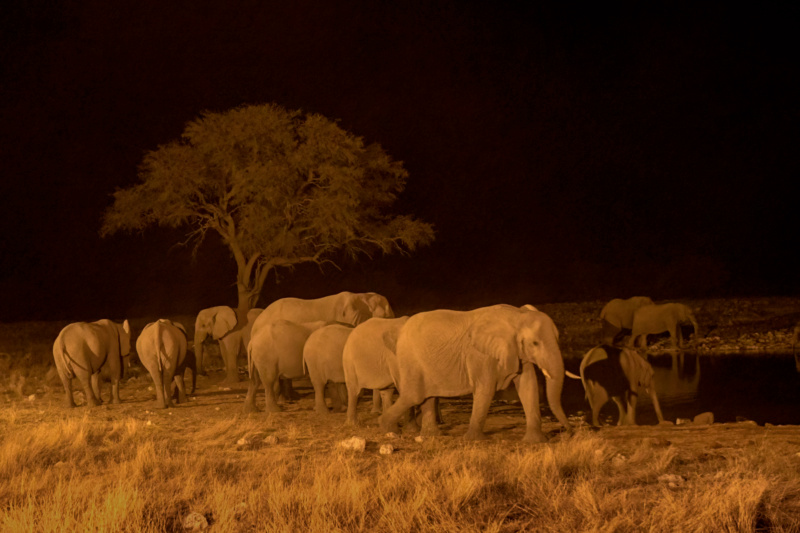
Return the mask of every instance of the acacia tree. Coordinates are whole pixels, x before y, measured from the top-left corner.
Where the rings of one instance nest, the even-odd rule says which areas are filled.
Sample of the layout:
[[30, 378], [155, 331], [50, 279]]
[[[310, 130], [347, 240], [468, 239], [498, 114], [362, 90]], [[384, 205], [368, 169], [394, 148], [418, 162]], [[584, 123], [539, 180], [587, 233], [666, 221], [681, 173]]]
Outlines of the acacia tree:
[[206, 112], [188, 124], [180, 138], [145, 154], [139, 169], [139, 183], [113, 193], [114, 201], [104, 214], [101, 231], [103, 236], [122, 230], [133, 231], [153, 226], [187, 227], [187, 242], [199, 246], [209, 231], [218, 232], [237, 264], [238, 317], [254, 307], [270, 270], [310, 262], [319, 264], [332, 261], [332, 254], [344, 251], [353, 256], [374, 251], [410, 251], [433, 240], [432, 226], [411, 216], [388, 214], [388, 209], [405, 186], [408, 175], [401, 162], [392, 160], [378, 144], [365, 145], [363, 139], [341, 129], [336, 123], [320, 115], [287, 110], [275, 104], [241, 106], [222, 113]]

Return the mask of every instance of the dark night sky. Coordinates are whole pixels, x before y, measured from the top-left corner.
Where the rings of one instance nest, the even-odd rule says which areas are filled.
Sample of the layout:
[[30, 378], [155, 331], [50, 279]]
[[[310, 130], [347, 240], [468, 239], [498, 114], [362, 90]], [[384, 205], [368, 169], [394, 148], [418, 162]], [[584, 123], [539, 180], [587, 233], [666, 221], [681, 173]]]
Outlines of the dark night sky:
[[235, 267], [225, 248], [210, 239], [193, 261], [187, 249], [171, 247], [181, 234], [157, 229], [141, 235], [98, 238], [100, 216], [115, 188], [131, 185], [143, 153], [173, 139], [203, 110], [222, 111], [244, 103], [273, 102], [326, 115], [404, 162], [411, 178], [397, 209], [436, 224], [437, 242], [412, 256], [342, 264], [343, 272], [303, 267], [267, 283], [261, 305], [286, 294], [313, 298], [345, 289], [383, 291], [401, 312], [504, 302], [520, 304], [649, 295], [657, 299], [727, 295], [797, 294], [800, 290], [794, 249], [797, 243], [798, 113], [797, 7], [737, 7], [721, 2], [685, 8], [639, 4], [633, 11], [606, 7], [593, 11], [491, 2], [430, 1], [390, 2], [134, 1], [38, 1], [3, 7], [0, 58], [2, 173], [0, 180], [0, 320], [72, 319], [193, 313], [202, 307], [235, 302]]

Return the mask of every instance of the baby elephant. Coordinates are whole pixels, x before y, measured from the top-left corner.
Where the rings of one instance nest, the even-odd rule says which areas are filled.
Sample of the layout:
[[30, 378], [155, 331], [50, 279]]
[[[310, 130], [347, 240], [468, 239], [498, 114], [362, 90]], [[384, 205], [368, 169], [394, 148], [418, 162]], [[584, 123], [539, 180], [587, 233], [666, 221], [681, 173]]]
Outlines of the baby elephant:
[[599, 427], [599, 414], [603, 406], [611, 399], [616, 403], [619, 409], [619, 418], [618, 425], [636, 425], [635, 413], [639, 390], [644, 390], [649, 392], [659, 423], [664, 421], [652, 379], [654, 372], [652, 366], [634, 350], [607, 345], [600, 345], [590, 350], [583, 358], [580, 368], [580, 375], [592, 412], [592, 426]]
[[173, 406], [171, 386], [174, 378], [178, 391], [180, 404], [187, 401], [183, 376], [183, 372], [178, 372], [179, 368], [183, 369], [187, 351], [187, 339], [185, 329], [182, 324], [165, 319], [147, 324], [137, 340], [136, 347], [140, 361], [150, 374], [153, 380], [157, 398], [156, 402], [159, 407], [165, 408]]

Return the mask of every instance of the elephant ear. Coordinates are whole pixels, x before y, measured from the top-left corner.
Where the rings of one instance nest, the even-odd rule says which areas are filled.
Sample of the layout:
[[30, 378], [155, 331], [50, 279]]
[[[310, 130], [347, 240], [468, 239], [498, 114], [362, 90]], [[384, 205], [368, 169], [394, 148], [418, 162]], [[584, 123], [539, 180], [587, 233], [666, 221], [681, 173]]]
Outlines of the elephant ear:
[[218, 309], [214, 316], [212, 330], [212, 335], [214, 339], [219, 339], [223, 337], [235, 327], [237, 323], [237, 318], [234, 310], [227, 306], [223, 306]]
[[475, 349], [497, 360], [499, 366], [516, 372], [519, 368], [519, 356], [516, 338], [516, 332], [510, 324], [499, 317], [483, 317], [473, 324], [469, 332], [471, 343]]

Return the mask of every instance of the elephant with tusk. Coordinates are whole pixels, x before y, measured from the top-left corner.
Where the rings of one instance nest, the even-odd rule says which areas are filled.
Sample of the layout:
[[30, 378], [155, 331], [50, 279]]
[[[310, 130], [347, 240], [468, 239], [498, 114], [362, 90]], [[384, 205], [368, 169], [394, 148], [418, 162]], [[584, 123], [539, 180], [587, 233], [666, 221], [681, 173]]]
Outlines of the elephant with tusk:
[[[546, 378], [548, 402], [552, 412], [568, 432], [572, 430], [561, 405], [561, 395], [565, 371], [561, 352], [558, 345], [558, 331], [550, 316], [540, 312], [503, 305], [496, 305], [468, 311], [439, 310], [419, 313], [409, 318], [401, 330], [397, 344], [398, 383], [399, 395], [397, 400], [379, 419], [383, 431], [396, 431], [398, 418], [411, 407], [422, 404], [435, 397], [449, 397], [473, 394], [473, 408], [466, 439], [486, 439], [483, 427], [494, 394], [514, 381], [526, 416], [525, 441], [546, 442], [548, 437], [542, 432], [537, 379], [534, 366], [538, 366]], [[434, 411], [423, 406], [422, 433], [426, 435], [438, 434]]]

